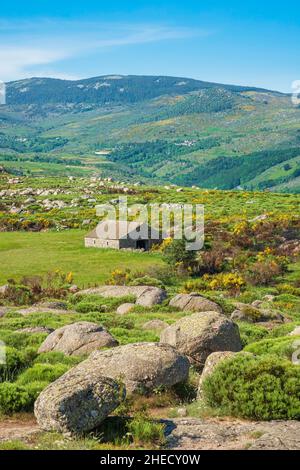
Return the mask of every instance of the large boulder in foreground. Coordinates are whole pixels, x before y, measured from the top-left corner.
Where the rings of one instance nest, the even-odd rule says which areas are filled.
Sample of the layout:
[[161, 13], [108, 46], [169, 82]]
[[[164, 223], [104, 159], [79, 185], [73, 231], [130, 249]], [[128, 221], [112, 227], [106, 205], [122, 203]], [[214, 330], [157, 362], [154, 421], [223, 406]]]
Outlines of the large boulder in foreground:
[[161, 386], [170, 387], [178, 383], [186, 381], [188, 377], [189, 367], [189, 362], [187, 358], [178, 352], [169, 344], [150, 343], [137, 343], [121, 346], [108, 350], [93, 352], [88, 359], [80, 363], [76, 368], [83, 376], [88, 375], [90, 371], [96, 372], [101, 376], [105, 376], [115, 379], [124, 383], [127, 393], [142, 392], [150, 391]]
[[87, 374], [83, 374], [75, 368], [69, 371], [62, 376], [43, 390], [35, 402], [34, 411], [39, 426], [44, 430], [62, 432], [81, 433], [90, 431], [99, 425], [121, 402], [125, 397], [125, 387], [119, 384], [111, 378], [103, 377], [96, 371], [89, 370]]
[[222, 351], [232, 351], [236, 352], [241, 350], [242, 346], [238, 326], [231, 321], [226, 316], [214, 311], [198, 312], [180, 319], [172, 325], [171, 325], [162, 332], [160, 338], [161, 343], [166, 343], [170, 344], [183, 354], [185, 354], [196, 367], [201, 370], [204, 366], [205, 361], [211, 352]]
[[132, 296], [136, 298], [136, 304], [147, 307], [151, 307], [154, 305], [162, 303], [166, 299], [167, 295], [165, 290], [157, 287], [151, 286], [111, 286], [102, 286], [94, 288], [90, 288], [85, 290], [79, 291], [76, 295], [97, 295], [108, 298]]
[[207, 358], [201, 375], [199, 380], [197, 397], [198, 399], [202, 398], [202, 386], [205, 379], [212, 374], [218, 364], [223, 361], [235, 355], [235, 353], [231, 351], [218, 351], [220, 352], [215, 352], [210, 354]]
[[118, 345], [118, 343], [108, 331], [103, 327], [95, 323], [83, 321], [81, 321], [60, 328], [51, 333], [45, 340], [40, 347], [38, 351], [39, 353], [43, 353], [53, 351], [60, 351], [67, 355], [77, 355], [88, 354], [98, 349], [106, 347], [113, 347]]
[[181, 310], [186, 311], [201, 312], [214, 311], [222, 313], [221, 307], [216, 303], [196, 293], [192, 293], [190, 294], [179, 294], [172, 298], [169, 305], [180, 309]]

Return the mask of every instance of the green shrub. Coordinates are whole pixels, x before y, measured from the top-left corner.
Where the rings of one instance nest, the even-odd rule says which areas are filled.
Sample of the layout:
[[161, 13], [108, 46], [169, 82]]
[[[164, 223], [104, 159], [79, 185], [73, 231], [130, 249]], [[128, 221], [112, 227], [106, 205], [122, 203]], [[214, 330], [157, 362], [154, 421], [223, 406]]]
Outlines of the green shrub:
[[243, 347], [247, 346], [247, 345], [260, 340], [266, 337], [269, 333], [267, 329], [261, 326], [254, 325], [244, 322], [238, 322], [239, 329], [242, 343]]
[[142, 285], [153, 286], [161, 288], [165, 288], [163, 282], [155, 278], [145, 275], [145, 276], [133, 279], [133, 280], [129, 282], [129, 285], [132, 286], [138, 286]]
[[37, 381], [25, 386], [14, 383], [4, 382], [0, 384], [0, 412], [5, 414], [9, 414], [22, 411], [32, 411], [34, 403], [37, 397], [40, 393], [48, 384], [48, 382], [37, 382]]
[[252, 356], [243, 355], [239, 354], [233, 358], [220, 363], [209, 377], [203, 382], [203, 394], [205, 402], [210, 406], [219, 409], [225, 414], [262, 420], [283, 419], [300, 419], [300, 367], [293, 365], [288, 361], [271, 355], [256, 358]]
[[20, 285], [16, 284], [13, 280], [10, 280], [6, 291], [4, 296], [7, 301], [12, 303], [14, 305], [24, 305], [32, 303], [34, 299], [34, 297], [29, 287], [28, 287], [24, 285]]
[[293, 345], [297, 337], [293, 336], [282, 336], [284, 337], [272, 338], [267, 338], [257, 342], [250, 344], [245, 347], [245, 351], [251, 352], [256, 355], [273, 354], [283, 358], [284, 357], [290, 359], [295, 349]]
[[113, 313], [103, 314], [95, 312], [90, 312], [84, 316], [84, 320], [98, 323], [102, 325], [108, 329], [116, 327], [124, 328], [128, 330], [133, 329], [135, 324], [134, 320], [124, 316], [118, 315]]
[[164, 429], [164, 425], [160, 423], [156, 422], [152, 420], [144, 413], [138, 413], [132, 420], [128, 422], [127, 427], [128, 432], [132, 437], [133, 441], [135, 445], [155, 445], [160, 446], [165, 443]]
[[70, 299], [74, 306], [77, 311], [81, 313], [96, 312], [108, 312], [116, 310], [118, 306], [123, 303], [130, 302], [135, 302], [135, 297], [131, 295], [122, 297], [114, 298], [105, 298], [99, 295], [90, 294], [92, 295], [84, 295], [76, 296]]
[[66, 372], [70, 368], [64, 364], [41, 364], [37, 363], [32, 366], [19, 375], [17, 382], [20, 385], [26, 385], [36, 381], [52, 382], [58, 378]]
[[26, 390], [28, 394], [28, 401], [26, 406], [25, 411], [32, 411], [33, 409], [34, 403], [41, 392], [49, 385], [49, 381], [34, 381], [34, 382], [26, 384], [24, 387]]
[[26, 410], [30, 401], [30, 397], [29, 393], [26, 388], [18, 385], [14, 383], [4, 382], [0, 384], [0, 410], [2, 413], [9, 414], [15, 412], [21, 411], [22, 410]]
[[19, 332], [4, 329], [0, 331], [0, 340], [5, 342], [6, 345], [19, 349], [24, 348], [28, 346], [35, 346], [38, 348], [45, 338], [46, 338], [47, 334], [43, 333], [32, 334]]
[[31, 363], [33, 358], [31, 354], [31, 350], [18, 351], [17, 349], [10, 347], [6, 347], [6, 364], [0, 364], [0, 382], [3, 382], [7, 380], [13, 380], [19, 372], [26, 367]]
[[270, 337], [274, 338], [288, 335], [291, 332], [298, 326], [297, 324], [293, 322], [289, 322], [274, 328], [270, 331], [269, 336]]
[[178, 264], [182, 264], [186, 268], [193, 267], [195, 263], [196, 257], [196, 252], [192, 250], [186, 250], [186, 241], [183, 239], [173, 239], [170, 243], [165, 246], [163, 250], [163, 258], [167, 264], [173, 267]]
[[99, 304], [94, 302], [90, 302], [82, 301], [83, 302], [79, 302], [76, 306], [76, 310], [80, 313], [97, 312], [105, 312], [109, 309], [108, 308], [105, 304]]
[[9, 441], [5, 441], [1, 443], [0, 444], [0, 451], [2, 451], [9, 450], [7, 451], [14, 450], [28, 450], [29, 448], [25, 443], [19, 440], [11, 440]]
[[119, 341], [121, 345], [138, 342], [155, 342], [159, 341], [159, 336], [155, 332], [138, 329], [127, 330], [127, 329], [119, 327], [109, 329], [110, 333]]
[[38, 355], [38, 357], [34, 360], [34, 364], [64, 364], [70, 366], [74, 366], [79, 363], [81, 359], [79, 357], [67, 356], [64, 353], [56, 351], [51, 352], [43, 353], [42, 353]]

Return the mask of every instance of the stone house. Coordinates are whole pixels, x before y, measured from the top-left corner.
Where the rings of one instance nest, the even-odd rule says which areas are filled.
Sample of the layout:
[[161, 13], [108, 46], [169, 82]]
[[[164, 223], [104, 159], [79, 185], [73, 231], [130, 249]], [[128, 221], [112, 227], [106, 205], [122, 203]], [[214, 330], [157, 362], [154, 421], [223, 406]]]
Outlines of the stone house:
[[109, 248], [120, 249], [138, 249], [147, 251], [150, 250], [153, 245], [161, 243], [165, 237], [157, 230], [152, 228], [146, 223], [109, 220], [106, 220], [101, 222], [89, 233], [84, 237], [85, 247]]

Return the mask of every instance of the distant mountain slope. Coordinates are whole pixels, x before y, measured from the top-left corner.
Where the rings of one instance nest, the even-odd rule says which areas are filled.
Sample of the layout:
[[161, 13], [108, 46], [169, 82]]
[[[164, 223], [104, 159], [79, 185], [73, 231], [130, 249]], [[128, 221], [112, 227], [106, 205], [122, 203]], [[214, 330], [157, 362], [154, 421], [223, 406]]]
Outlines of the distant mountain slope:
[[71, 81], [43, 78], [35, 78], [7, 83], [7, 106], [0, 106], [0, 164], [8, 171], [14, 173], [60, 175], [64, 174], [112, 176], [122, 180], [135, 180], [161, 184], [196, 185], [201, 187], [227, 189], [237, 188], [299, 192], [300, 158], [300, 109], [293, 105], [289, 96], [281, 93], [256, 88], [217, 84], [187, 78], [173, 77], [123, 76], [112, 75], [76, 81]]
[[164, 95], [177, 94], [183, 94], [204, 89], [213, 88], [221, 88], [232, 91], [249, 91], [258, 89], [247, 87], [243, 87], [231, 85], [223, 85], [191, 79], [176, 77], [152, 76], [131, 76], [109, 75], [75, 81], [46, 78], [34, 78], [7, 83], [7, 104], [11, 105], [28, 104], [50, 104], [72, 103], [115, 104], [134, 103]]

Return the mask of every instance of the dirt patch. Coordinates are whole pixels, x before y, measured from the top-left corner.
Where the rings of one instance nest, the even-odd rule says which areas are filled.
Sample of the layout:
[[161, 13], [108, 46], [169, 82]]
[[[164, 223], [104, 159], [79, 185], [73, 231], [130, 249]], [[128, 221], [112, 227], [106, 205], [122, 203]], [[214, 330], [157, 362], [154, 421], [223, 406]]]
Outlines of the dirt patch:
[[21, 440], [26, 442], [30, 440], [34, 435], [40, 432], [37, 424], [35, 419], [33, 415], [27, 415], [26, 414], [16, 417], [7, 417], [2, 419], [0, 425], [0, 442], [8, 441], [13, 440]]

